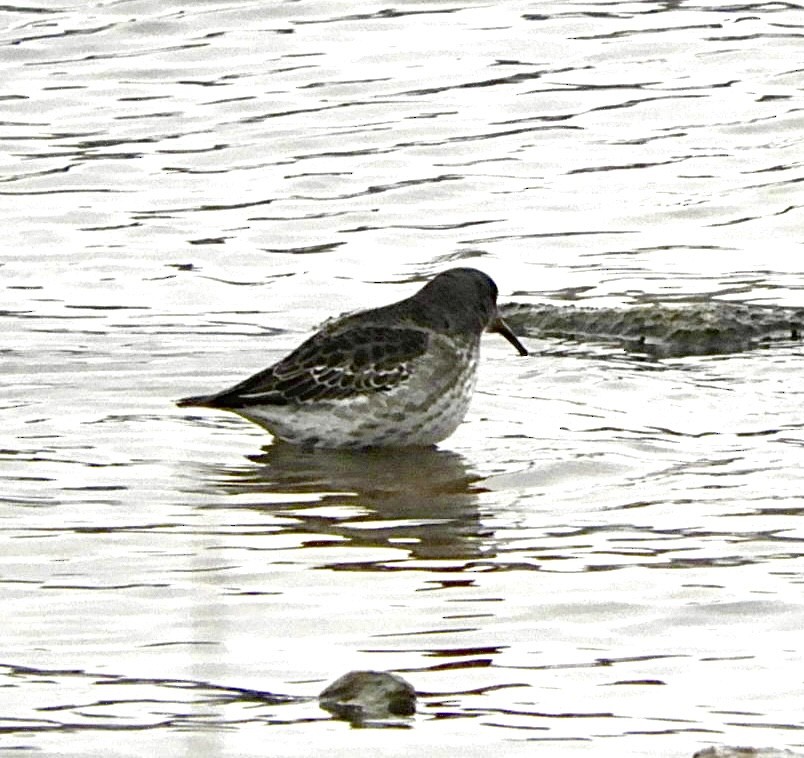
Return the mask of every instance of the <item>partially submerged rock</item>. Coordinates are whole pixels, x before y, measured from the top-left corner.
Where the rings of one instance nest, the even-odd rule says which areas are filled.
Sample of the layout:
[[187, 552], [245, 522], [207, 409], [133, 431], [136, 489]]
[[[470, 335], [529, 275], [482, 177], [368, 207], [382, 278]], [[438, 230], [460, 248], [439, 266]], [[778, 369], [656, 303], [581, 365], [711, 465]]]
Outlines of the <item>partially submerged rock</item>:
[[401, 677], [387, 672], [369, 671], [352, 671], [339, 678], [323, 690], [319, 696], [319, 705], [337, 718], [359, 723], [369, 720], [381, 720], [394, 717], [409, 716], [415, 713], [416, 695], [414, 687]]
[[771, 341], [800, 339], [804, 325], [804, 308], [787, 308], [727, 302], [710, 301], [703, 303], [668, 305], [658, 304], [617, 308], [602, 308], [510, 303], [501, 306], [501, 314], [514, 331], [521, 335], [532, 337], [556, 337], [581, 341], [619, 342], [627, 351], [641, 352], [661, 357], [720, 354], [743, 351]]
[[788, 750], [778, 750], [770, 748], [733, 747], [723, 746], [712, 746], [695, 753], [693, 758], [801, 758], [800, 754], [794, 753]]

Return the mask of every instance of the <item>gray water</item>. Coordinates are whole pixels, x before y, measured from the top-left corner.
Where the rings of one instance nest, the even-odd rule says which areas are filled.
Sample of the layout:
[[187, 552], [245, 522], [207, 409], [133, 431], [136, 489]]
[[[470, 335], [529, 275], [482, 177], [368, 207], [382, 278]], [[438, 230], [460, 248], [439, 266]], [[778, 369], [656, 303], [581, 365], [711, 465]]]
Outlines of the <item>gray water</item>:
[[[476, 265], [497, 280], [503, 301], [611, 306], [715, 299], [802, 306], [803, 7], [785, 2], [698, 4], [682, 2], [398, 3], [110, 0], [70, 5], [36, 1], [0, 10], [0, 140], [2, 395], [0, 749], [59, 756], [250, 755], [456, 754], [685, 756], [719, 743], [804, 749], [802, 382], [798, 342], [724, 356], [646, 360], [613, 346], [528, 339], [532, 357], [520, 359], [499, 336], [484, 337], [480, 382], [467, 422], [437, 450], [383, 455], [301, 454], [234, 416], [175, 408], [180, 396], [223, 388], [280, 358], [328, 316], [405, 297], [435, 272], [453, 265]], [[355, 668], [398, 671], [420, 691], [419, 713], [401, 729], [351, 729], [303, 699]]]

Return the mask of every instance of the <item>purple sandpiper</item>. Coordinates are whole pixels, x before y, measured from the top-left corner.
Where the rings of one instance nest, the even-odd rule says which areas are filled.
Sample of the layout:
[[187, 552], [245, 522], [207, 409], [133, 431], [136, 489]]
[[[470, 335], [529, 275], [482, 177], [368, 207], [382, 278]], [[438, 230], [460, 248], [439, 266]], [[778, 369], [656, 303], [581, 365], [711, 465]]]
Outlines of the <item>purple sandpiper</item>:
[[453, 268], [437, 275], [413, 296], [386, 306], [348, 314], [326, 322], [321, 329], [278, 363], [221, 392], [178, 400], [180, 407], [195, 406], [231, 411], [263, 427], [284, 441], [310, 448], [386, 448], [433, 445], [449, 436], [463, 420], [475, 385], [481, 332], [485, 330], [503, 335], [522, 356], [529, 354], [497, 312], [497, 287], [490, 277], [473, 268]]

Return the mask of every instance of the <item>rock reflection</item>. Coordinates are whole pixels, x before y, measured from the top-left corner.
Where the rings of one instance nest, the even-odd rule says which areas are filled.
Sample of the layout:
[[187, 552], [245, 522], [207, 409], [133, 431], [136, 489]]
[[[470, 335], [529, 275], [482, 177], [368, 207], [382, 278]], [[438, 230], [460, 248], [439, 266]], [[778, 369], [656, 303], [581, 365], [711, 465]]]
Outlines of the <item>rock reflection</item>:
[[[357, 453], [341, 451], [306, 451], [282, 442], [265, 447], [262, 454], [249, 457], [255, 465], [225, 472], [219, 482], [228, 494], [249, 494], [248, 507], [291, 518], [293, 522], [283, 525], [283, 532], [338, 536], [346, 547], [389, 547], [408, 550], [412, 558], [427, 559], [471, 558], [493, 556], [492, 531], [482, 525], [478, 508], [479, 476], [472, 473], [463, 457], [453, 452], [434, 448], [366, 451]], [[262, 502], [254, 494], [272, 495]], [[293, 500], [298, 495], [307, 496], [300, 500]], [[321, 544], [313, 539], [307, 545]], [[277, 495], [288, 495], [277, 502]]]

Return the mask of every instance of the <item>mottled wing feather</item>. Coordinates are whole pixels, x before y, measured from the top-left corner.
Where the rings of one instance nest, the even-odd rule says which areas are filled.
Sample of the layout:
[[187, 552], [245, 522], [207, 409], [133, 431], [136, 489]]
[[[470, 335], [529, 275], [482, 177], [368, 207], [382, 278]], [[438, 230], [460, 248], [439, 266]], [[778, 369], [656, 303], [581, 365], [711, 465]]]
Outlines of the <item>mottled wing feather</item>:
[[344, 399], [368, 392], [389, 390], [408, 379], [411, 361], [420, 356], [427, 350], [428, 334], [420, 329], [364, 326], [335, 331], [322, 331], [310, 338], [280, 362], [215, 397], [217, 404], [231, 408], [262, 404], [284, 405], [289, 404]]

